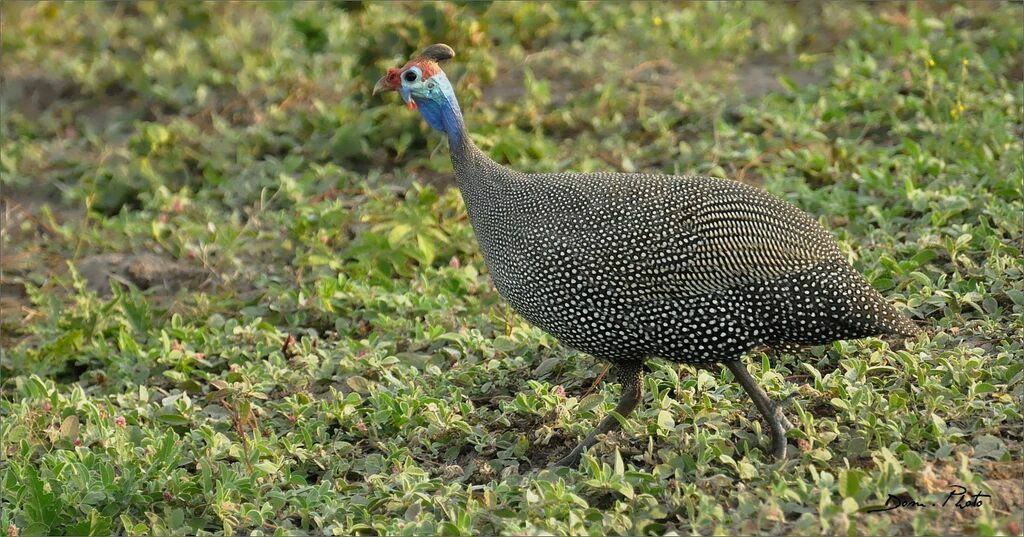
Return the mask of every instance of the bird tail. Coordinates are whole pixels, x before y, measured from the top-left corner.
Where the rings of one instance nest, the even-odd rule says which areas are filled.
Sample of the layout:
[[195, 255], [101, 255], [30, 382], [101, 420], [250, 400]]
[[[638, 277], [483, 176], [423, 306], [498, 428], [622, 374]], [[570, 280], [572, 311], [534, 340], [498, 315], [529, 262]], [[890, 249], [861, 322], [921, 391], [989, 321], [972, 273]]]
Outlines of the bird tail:
[[776, 345], [786, 343], [805, 345], [822, 344], [837, 340], [889, 335], [911, 336], [921, 332], [918, 327], [889, 303], [849, 264], [840, 261], [822, 265], [774, 284], [769, 289], [758, 321], [772, 340], [765, 343]]
[[920, 328], [891, 304], [857, 271], [845, 263], [842, 270], [849, 289], [844, 295], [845, 314], [838, 321], [846, 325], [849, 330], [863, 332], [867, 336], [891, 335], [896, 336], [913, 336], [921, 332]]
[[891, 335], [911, 337], [922, 333], [922, 329], [915, 324], [912, 320], [904, 316], [897, 311], [895, 314], [897, 317], [892, 324], [888, 327]]

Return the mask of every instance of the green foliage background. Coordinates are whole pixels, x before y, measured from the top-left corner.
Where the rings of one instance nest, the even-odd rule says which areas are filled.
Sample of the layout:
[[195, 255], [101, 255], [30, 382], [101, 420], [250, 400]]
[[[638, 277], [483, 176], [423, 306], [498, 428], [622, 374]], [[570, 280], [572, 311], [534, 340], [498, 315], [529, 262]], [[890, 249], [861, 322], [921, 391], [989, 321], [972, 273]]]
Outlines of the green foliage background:
[[[348, 534], [908, 534], [1020, 534], [1024, 316], [1022, 6], [1002, 3], [942, 4], [551, 4], [4, 2], [2, 9], [2, 221], [0, 527], [12, 535], [283, 534], [313, 532]], [[391, 96], [370, 97], [375, 78], [425, 45], [442, 40], [458, 51], [449, 67], [476, 143], [498, 160], [523, 170], [610, 170], [713, 174], [753, 182], [822, 218], [856, 267], [929, 332], [907, 343], [870, 339], [752, 358], [759, 381], [797, 423], [789, 462], [772, 464], [757, 414], [728, 373], [652, 361], [639, 414], [589, 453], [579, 469], [546, 469], [614, 406], [615, 385], [583, 396], [604, 365], [566, 348], [506, 310], [489, 283], [455, 188], [443, 140]], [[954, 483], [993, 495], [979, 509], [931, 508], [865, 513], [891, 494], [940, 505]]]

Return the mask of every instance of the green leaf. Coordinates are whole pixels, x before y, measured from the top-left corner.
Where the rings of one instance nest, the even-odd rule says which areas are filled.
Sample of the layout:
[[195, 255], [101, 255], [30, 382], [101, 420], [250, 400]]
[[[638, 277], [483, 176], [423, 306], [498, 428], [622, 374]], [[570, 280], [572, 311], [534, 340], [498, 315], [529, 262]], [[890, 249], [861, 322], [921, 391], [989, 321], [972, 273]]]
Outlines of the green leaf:
[[417, 234], [417, 244], [422, 256], [422, 261], [424, 265], [431, 265], [436, 257], [436, 247], [432, 239], [423, 234]]
[[859, 469], [851, 469], [840, 471], [839, 480], [839, 491], [842, 497], [854, 497], [860, 489], [860, 485], [865, 473]]
[[559, 364], [564, 360], [560, 357], [550, 357], [541, 362], [534, 371], [534, 376], [539, 378], [543, 377], [549, 373]]
[[613, 490], [620, 493], [627, 499], [633, 499], [635, 496], [635, 492], [633, 486], [628, 482], [621, 478], [613, 481], [612, 486]]
[[49, 531], [49, 526], [39, 523], [30, 523], [21, 530], [20, 535], [27, 537], [48, 537], [52, 534]]
[[278, 465], [268, 461], [264, 461], [254, 465], [254, 468], [259, 470], [268, 475], [272, 475], [278, 472], [279, 468]]
[[113, 522], [111, 518], [106, 516], [102, 516], [98, 511], [92, 510], [85, 518], [71, 525], [66, 527], [64, 534], [74, 536], [107, 536], [112, 534]]
[[995, 315], [999, 312], [999, 308], [997, 302], [994, 297], [988, 296], [982, 300], [982, 306], [985, 312], [991, 315]]
[[27, 534], [30, 528], [33, 534], [44, 535], [49, 535], [51, 529], [55, 523], [59, 512], [59, 508], [52, 492], [48, 492], [36, 469], [31, 466], [25, 466], [22, 471], [22, 482], [24, 486], [22, 500], [22, 509], [29, 526], [25, 529]]
[[189, 424], [190, 420], [175, 410], [160, 410], [155, 413], [157, 421], [174, 426], [184, 426]]
[[412, 227], [406, 224], [397, 224], [392, 227], [387, 236], [387, 241], [392, 247], [400, 245], [412, 232]]
[[674, 418], [670, 412], [666, 410], [661, 410], [658, 414], [657, 421], [658, 427], [666, 431], [670, 431], [674, 430], [675, 426], [675, 422]]
[[59, 429], [60, 438], [64, 440], [73, 441], [79, 437], [80, 425], [78, 417], [74, 415], [71, 415], [64, 419]]
[[740, 478], [746, 480], [752, 480], [758, 477], [759, 473], [756, 467], [745, 459], [738, 461], [738, 465], [737, 469]]
[[794, 79], [789, 76], [783, 75], [778, 75], [777, 79], [781, 85], [787, 89], [792, 92], [796, 92], [800, 91], [800, 87], [795, 81]]
[[510, 353], [517, 349], [519, 346], [517, 342], [506, 336], [497, 336], [492, 342], [494, 349], [500, 352], [506, 353]]
[[976, 394], [992, 393], [997, 391], [997, 389], [993, 384], [982, 382], [975, 385], [973, 389]]
[[365, 394], [369, 393], [370, 383], [367, 379], [359, 375], [355, 375], [346, 379], [345, 384], [355, 392], [361, 394]]
[[595, 408], [604, 401], [604, 395], [597, 393], [592, 393], [581, 400], [578, 406], [577, 410], [581, 412], [589, 411]]

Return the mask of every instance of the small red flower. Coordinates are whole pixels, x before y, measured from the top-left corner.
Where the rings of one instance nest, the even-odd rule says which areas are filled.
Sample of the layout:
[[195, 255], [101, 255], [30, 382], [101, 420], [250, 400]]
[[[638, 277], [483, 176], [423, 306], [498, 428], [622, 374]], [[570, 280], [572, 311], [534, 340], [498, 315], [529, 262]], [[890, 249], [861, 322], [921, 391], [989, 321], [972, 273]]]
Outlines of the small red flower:
[[120, 415], [115, 418], [115, 424], [119, 427], [125, 427], [127, 423], [125, 417]]
[[454, 268], [452, 269], [457, 269], [461, 267], [461, 263], [459, 259], [458, 258], [453, 256], [450, 260], [449, 263], [449, 267]]
[[566, 393], [564, 389], [561, 385], [559, 385], [554, 388], [554, 393], [558, 396], [563, 398], [566, 397]]

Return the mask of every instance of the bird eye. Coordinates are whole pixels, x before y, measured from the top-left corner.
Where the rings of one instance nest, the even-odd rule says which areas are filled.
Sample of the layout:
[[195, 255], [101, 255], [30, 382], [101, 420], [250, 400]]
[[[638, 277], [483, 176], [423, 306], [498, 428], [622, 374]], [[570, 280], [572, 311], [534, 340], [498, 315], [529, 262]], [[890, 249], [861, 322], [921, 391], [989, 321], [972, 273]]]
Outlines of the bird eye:
[[414, 82], [416, 81], [418, 77], [418, 73], [412, 70], [409, 70], [404, 73], [403, 77], [406, 81], [410, 82]]

